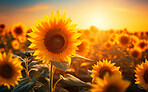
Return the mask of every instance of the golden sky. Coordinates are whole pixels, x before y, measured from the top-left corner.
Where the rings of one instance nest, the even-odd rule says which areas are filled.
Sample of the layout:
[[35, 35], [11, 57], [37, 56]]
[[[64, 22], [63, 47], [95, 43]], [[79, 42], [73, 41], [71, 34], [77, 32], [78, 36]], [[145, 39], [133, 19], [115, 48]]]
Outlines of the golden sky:
[[77, 28], [84, 29], [88, 28], [92, 25], [94, 25], [99, 28], [98, 29], [102, 30], [117, 29], [122, 29], [126, 28], [130, 31], [148, 31], [148, 1], [144, 0], [139, 1], [137, 0], [72, 0], [66, 1], [68, 0], [63, 1], [57, 0], [56, 2], [52, 2], [48, 1], [44, 2], [39, 2], [27, 5], [29, 3], [27, 3], [23, 6], [21, 5], [17, 7], [15, 6], [11, 6], [6, 5], [2, 7], [0, 7], [0, 23], [2, 23], [6, 24], [7, 28], [11, 27], [13, 23], [21, 22], [27, 25], [29, 29], [31, 25], [32, 26], [36, 25], [36, 19], [38, 18], [42, 19], [44, 18], [44, 14], [47, 14], [49, 17], [52, 10], [55, 14], [57, 10], [59, 10], [61, 14], [66, 13], [67, 18], [71, 16], [72, 22], [72, 23], [77, 24]]

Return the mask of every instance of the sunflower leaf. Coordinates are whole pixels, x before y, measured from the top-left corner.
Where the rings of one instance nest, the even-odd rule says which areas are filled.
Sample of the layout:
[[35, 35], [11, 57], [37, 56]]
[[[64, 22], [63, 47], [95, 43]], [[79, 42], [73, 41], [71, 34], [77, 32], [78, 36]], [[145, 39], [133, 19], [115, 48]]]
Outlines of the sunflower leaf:
[[41, 62], [41, 60], [39, 61], [33, 61], [27, 66], [32, 67], [34, 65], [35, 65]]
[[37, 92], [50, 92], [48, 91], [49, 89], [44, 85], [40, 87]]
[[30, 76], [33, 76], [32, 79], [35, 79], [41, 76], [42, 77], [47, 78], [45, 77], [49, 77], [49, 72], [48, 65], [46, 64], [35, 64], [37, 65], [33, 65], [30, 72]]
[[30, 77], [28, 77], [24, 78], [21, 82], [20, 80], [19, 85], [18, 85], [11, 91], [13, 92], [17, 92], [17, 89], [18, 91], [21, 87], [30, 82]]
[[65, 84], [77, 86], [85, 86], [90, 87], [92, 85], [88, 83], [86, 83], [84, 82], [74, 76], [70, 74], [66, 74], [64, 78], [61, 74], [60, 77], [62, 78], [60, 82], [60, 83]]
[[65, 70], [69, 67], [69, 63], [65, 61], [56, 62], [54, 61], [50, 61], [52, 65], [56, 66], [56, 67], [65, 71], [67, 71]]
[[56, 92], [69, 92], [69, 91], [61, 87], [56, 86], [55, 91]]
[[35, 86], [35, 82], [33, 81], [30, 82], [26, 84], [25, 84], [17, 89], [13, 89], [12, 92], [28, 92]]

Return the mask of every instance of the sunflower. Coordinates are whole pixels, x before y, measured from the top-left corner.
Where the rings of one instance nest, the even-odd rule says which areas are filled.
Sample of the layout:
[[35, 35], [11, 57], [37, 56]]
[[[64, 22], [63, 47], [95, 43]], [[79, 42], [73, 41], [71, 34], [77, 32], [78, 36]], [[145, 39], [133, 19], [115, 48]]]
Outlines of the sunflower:
[[125, 92], [125, 91], [130, 84], [130, 82], [125, 80], [122, 80], [122, 76], [121, 76], [117, 74], [110, 76], [109, 76], [108, 72], [106, 75], [105, 73], [104, 79], [98, 78], [96, 80], [96, 84], [92, 84], [92, 88], [89, 90], [92, 92]]
[[82, 41], [80, 45], [77, 46], [79, 50], [76, 50], [76, 53], [81, 56], [86, 56], [88, 54], [89, 50], [89, 43], [86, 41]]
[[137, 44], [139, 42], [139, 38], [137, 36], [133, 35], [131, 37], [130, 35], [131, 42], [135, 44]]
[[71, 18], [65, 19], [65, 15], [64, 13], [61, 17], [59, 12], [58, 10], [55, 16], [54, 15], [52, 12], [50, 18], [46, 15], [44, 17], [45, 21], [39, 19], [38, 18], [37, 23], [39, 25], [32, 27], [32, 32], [28, 34], [31, 38], [27, 40], [30, 40], [32, 42], [29, 48], [36, 49], [37, 49], [34, 54], [34, 55], [38, 55], [38, 58], [43, 59], [44, 59], [45, 63], [48, 63], [49, 60], [60, 62], [61, 61], [69, 61], [69, 64], [71, 60], [70, 55], [75, 55], [75, 50], [78, 50], [77, 45], [81, 44], [80, 43], [77, 39], [80, 35], [81, 34], [76, 32], [78, 31], [75, 29], [76, 25], [77, 24], [70, 25], [71, 21]]
[[13, 40], [11, 44], [12, 44], [13, 49], [18, 50], [20, 46], [20, 42], [19, 44], [18, 40]]
[[92, 43], [92, 45], [95, 44], [96, 44], [97, 40], [97, 38], [96, 37], [91, 35], [88, 39], [91, 45]]
[[27, 38], [22, 36], [18, 38], [19, 42], [22, 43], [26, 42]]
[[11, 84], [14, 88], [16, 84], [17, 86], [18, 84], [17, 80], [18, 81], [20, 81], [20, 78], [22, 78], [21, 71], [23, 68], [21, 65], [21, 60], [20, 62], [18, 58], [12, 58], [12, 54], [10, 53], [6, 54], [5, 52], [3, 53], [4, 54], [0, 53], [0, 80], [2, 85], [6, 85], [10, 90], [10, 86]]
[[5, 29], [5, 24], [0, 24], [0, 29]]
[[25, 25], [21, 23], [15, 23], [17, 24], [13, 24], [11, 31], [13, 37], [16, 38], [20, 37], [21, 36], [26, 36], [27, 32], [27, 29]]
[[136, 44], [132, 42], [130, 45], [129, 49], [130, 47], [130, 49], [135, 47], [136, 45]]
[[5, 29], [5, 25], [4, 24], [0, 24], [0, 36], [5, 34], [6, 33], [4, 29]]
[[111, 49], [112, 45], [113, 44], [109, 41], [108, 41], [103, 44], [105, 49], [109, 49], [107, 50]]
[[147, 44], [148, 44], [146, 40], [140, 40], [138, 44], [137, 45], [142, 51], [146, 51], [144, 50], [147, 49]]
[[136, 72], [135, 76], [138, 77], [134, 80], [136, 80], [135, 84], [138, 84], [145, 88], [147, 91], [148, 89], [148, 62], [146, 58], [145, 63], [143, 61], [142, 64], [138, 65], [136, 68], [135, 72]]
[[113, 44], [117, 43], [116, 42], [117, 35], [114, 33], [109, 37], [109, 41]]
[[117, 43], [122, 47], [128, 47], [128, 46], [130, 43], [130, 39], [129, 35], [123, 33], [119, 35]]
[[141, 58], [141, 56], [142, 54], [140, 49], [136, 47], [135, 47], [131, 49], [130, 48], [129, 55], [130, 56], [136, 59], [136, 60], [140, 58]]
[[148, 32], [145, 32], [146, 37], [148, 37]]
[[100, 61], [96, 63], [98, 64], [91, 67], [93, 67], [93, 71], [92, 69], [93, 73], [91, 75], [92, 79], [93, 77], [92, 82], [94, 82], [94, 80], [98, 77], [102, 78], [103, 80], [103, 77], [107, 71], [109, 74], [109, 75], [120, 74], [122, 73], [119, 71], [119, 69], [120, 67], [113, 66], [115, 65], [115, 63], [111, 63], [111, 61], [103, 60], [103, 62]]

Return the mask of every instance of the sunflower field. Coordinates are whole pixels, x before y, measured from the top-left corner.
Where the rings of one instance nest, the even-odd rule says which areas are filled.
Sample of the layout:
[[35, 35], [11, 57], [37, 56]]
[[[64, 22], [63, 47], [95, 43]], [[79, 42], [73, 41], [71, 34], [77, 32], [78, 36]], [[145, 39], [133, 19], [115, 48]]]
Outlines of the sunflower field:
[[117, 30], [100, 30], [95, 26], [91, 25], [89, 29], [76, 29], [77, 24], [72, 24], [71, 18], [67, 18], [65, 13], [61, 14], [57, 9], [56, 15], [52, 12], [49, 16], [45, 14], [44, 16], [44, 20], [41, 19], [37, 19], [36, 26], [32, 26], [31, 28], [27, 28], [26, 25], [20, 22], [18, 23], [14, 23], [10, 29], [6, 28], [6, 24], [1, 23], [0, 26], [0, 92], [148, 92], [148, 31], [135, 32], [131, 32], [127, 29]]

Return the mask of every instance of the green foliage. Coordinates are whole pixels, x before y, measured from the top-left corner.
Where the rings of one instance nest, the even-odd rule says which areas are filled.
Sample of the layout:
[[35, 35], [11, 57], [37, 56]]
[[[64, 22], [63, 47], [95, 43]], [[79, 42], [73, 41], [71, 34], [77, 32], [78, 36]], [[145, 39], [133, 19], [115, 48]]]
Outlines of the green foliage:
[[65, 70], [69, 67], [69, 63], [65, 61], [56, 62], [54, 61], [50, 61], [52, 65], [56, 66], [56, 67], [65, 71], [67, 71]]
[[62, 75], [60, 77], [62, 78], [60, 82], [64, 83], [65, 84], [77, 86], [83, 86], [90, 87], [92, 85], [88, 83], [86, 83], [82, 81], [76, 77], [70, 74], [66, 74], [64, 78]]

